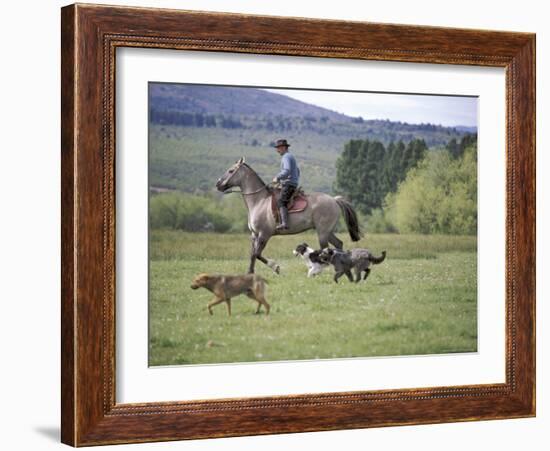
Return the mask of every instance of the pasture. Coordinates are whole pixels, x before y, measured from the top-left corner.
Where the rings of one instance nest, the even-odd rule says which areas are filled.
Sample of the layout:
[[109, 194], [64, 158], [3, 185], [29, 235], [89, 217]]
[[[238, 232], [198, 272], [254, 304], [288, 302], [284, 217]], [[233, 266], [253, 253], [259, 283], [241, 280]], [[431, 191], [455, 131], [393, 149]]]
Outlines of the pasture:
[[209, 316], [206, 306], [213, 295], [205, 289], [191, 290], [190, 283], [195, 274], [202, 272], [231, 274], [246, 273], [250, 245], [249, 234], [190, 233], [180, 231], [152, 230], [150, 234], [149, 354], [149, 366], [170, 365], [408, 355], [466, 352], [475, 352], [477, 347], [477, 240], [472, 236], [367, 234], [360, 243], [351, 243], [347, 234], [339, 233], [345, 248], [366, 247], [376, 255], [385, 249], [388, 254], [385, 262], [375, 266], [366, 282], [352, 284], [344, 277], [335, 285], [332, 266], [314, 278], [306, 278], [307, 269], [300, 257], [294, 257], [291, 250], [304, 241], [317, 248], [318, 243], [314, 233], [272, 238], [263, 254], [276, 260], [281, 266], [281, 275], [277, 275], [259, 261], [256, 265], [256, 272], [268, 280], [267, 300], [271, 305], [271, 315], [255, 314], [256, 303], [243, 295], [232, 300], [232, 316], [228, 317], [225, 303], [214, 307], [214, 316]]

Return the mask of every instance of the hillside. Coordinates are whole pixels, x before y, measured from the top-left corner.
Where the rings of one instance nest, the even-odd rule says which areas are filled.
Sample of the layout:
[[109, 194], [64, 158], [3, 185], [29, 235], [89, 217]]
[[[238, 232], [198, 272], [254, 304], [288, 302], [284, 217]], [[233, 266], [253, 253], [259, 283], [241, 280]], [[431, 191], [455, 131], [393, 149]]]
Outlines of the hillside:
[[469, 131], [429, 124], [411, 124], [386, 120], [365, 120], [351, 117], [260, 89], [176, 84], [149, 83], [150, 128], [149, 133], [150, 155], [150, 183], [152, 187], [181, 190], [190, 192], [212, 190], [214, 182], [232, 162], [243, 155], [267, 182], [278, 171], [279, 157], [270, 146], [280, 137], [288, 139], [301, 165], [303, 185], [308, 190], [331, 192], [336, 174], [335, 161], [349, 139], [379, 140], [386, 146], [392, 141], [408, 142], [414, 139], [423, 139], [430, 148], [445, 146], [453, 138], [458, 140]]
[[155, 109], [214, 115], [260, 116], [269, 115], [283, 115], [289, 117], [304, 117], [309, 116], [317, 118], [325, 117], [334, 120], [345, 121], [351, 119], [346, 116], [327, 109], [308, 104], [285, 96], [256, 88], [182, 84], [149, 83], [150, 108]]

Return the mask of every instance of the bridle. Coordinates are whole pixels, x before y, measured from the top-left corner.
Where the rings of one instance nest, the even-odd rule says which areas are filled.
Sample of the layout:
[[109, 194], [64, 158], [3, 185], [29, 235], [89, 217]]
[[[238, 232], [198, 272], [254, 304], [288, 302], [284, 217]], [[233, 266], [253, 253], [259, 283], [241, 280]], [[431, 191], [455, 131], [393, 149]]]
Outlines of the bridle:
[[[255, 194], [263, 190], [264, 189], [268, 189], [267, 185], [260, 179], [262, 181], [263, 185], [258, 189], [254, 191], [250, 192], [244, 192], [241, 190], [235, 191], [230, 189], [222, 192], [224, 193], [222, 194], [239, 193], [243, 195], [250, 195]], [[225, 182], [226, 185], [231, 179], [239, 170], [243, 165], [246, 166], [255, 173], [250, 166], [249, 166], [244, 162], [242, 162]]]

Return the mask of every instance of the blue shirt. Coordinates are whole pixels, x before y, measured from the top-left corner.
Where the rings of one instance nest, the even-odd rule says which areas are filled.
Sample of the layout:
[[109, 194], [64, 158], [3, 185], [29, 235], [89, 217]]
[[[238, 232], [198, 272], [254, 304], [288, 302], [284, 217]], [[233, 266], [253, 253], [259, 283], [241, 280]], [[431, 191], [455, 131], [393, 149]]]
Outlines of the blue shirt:
[[289, 184], [298, 185], [299, 180], [300, 172], [299, 168], [294, 157], [289, 151], [282, 155], [281, 162], [281, 171], [277, 174], [276, 178], [283, 184]]

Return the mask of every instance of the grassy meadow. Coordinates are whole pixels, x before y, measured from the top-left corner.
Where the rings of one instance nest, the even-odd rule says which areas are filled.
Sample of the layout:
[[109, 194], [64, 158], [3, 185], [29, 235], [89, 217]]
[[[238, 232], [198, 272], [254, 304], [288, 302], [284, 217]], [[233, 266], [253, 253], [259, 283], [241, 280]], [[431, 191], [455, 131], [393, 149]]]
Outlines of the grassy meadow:
[[346, 248], [367, 247], [376, 255], [386, 249], [388, 258], [382, 263], [374, 266], [367, 282], [351, 283], [343, 276], [338, 284], [334, 284], [332, 266], [315, 278], [307, 278], [307, 269], [300, 257], [294, 257], [292, 251], [298, 243], [305, 241], [316, 248], [318, 244], [315, 233], [273, 238], [262, 255], [276, 260], [281, 266], [281, 274], [277, 275], [259, 261], [255, 271], [268, 280], [267, 299], [271, 306], [271, 315], [255, 314], [256, 302], [242, 295], [232, 300], [232, 316], [228, 317], [225, 303], [213, 306], [214, 316], [209, 315], [206, 306], [213, 296], [206, 289], [192, 290], [189, 283], [198, 272], [233, 274], [246, 273], [250, 244], [249, 234], [192, 233], [180, 231], [151, 230], [150, 241], [149, 366], [241, 362], [472, 352], [477, 350], [477, 269], [476, 236], [368, 234], [360, 243], [350, 243], [348, 235], [339, 234]]

